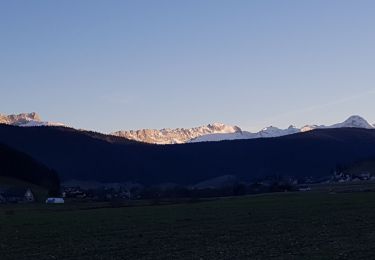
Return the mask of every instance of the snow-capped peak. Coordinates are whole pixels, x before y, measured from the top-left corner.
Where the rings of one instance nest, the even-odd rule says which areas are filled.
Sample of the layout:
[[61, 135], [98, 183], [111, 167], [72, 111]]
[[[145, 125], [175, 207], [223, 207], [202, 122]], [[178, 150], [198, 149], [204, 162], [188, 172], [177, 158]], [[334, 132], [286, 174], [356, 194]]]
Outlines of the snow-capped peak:
[[256, 133], [252, 133], [244, 131], [239, 133], [225, 134], [217, 134], [205, 135], [190, 141], [193, 142], [218, 141], [225, 140], [265, 138], [276, 137], [288, 135], [297, 133], [310, 131], [315, 129], [332, 128], [346, 128], [344, 127], [359, 128], [374, 129], [375, 125], [370, 124], [363, 118], [359, 116], [352, 116], [343, 122], [329, 126], [319, 125], [306, 125], [301, 128], [298, 128], [292, 125], [286, 129], [282, 129], [272, 126], [267, 127], [263, 129]]
[[267, 127], [262, 129], [262, 130], [255, 134], [254, 138], [267, 137], [277, 137], [295, 133], [300, 132], [300, 129], [296, 128], [295, 126], [291, 125], [286, 129], [282, 129], [272, 126]]
[[0, 123], [16, 125], [21, 125], [31, 121], [39, 121], [41, 120], [39, 115], [37, 113], [33, 112], [31, 113], [24, 113], [16, 115], [6, 115], [0, 114]]
[[305, 132], [313, 130], [318, 128], [322, 128], [325, 126], [311, 125], [307, 125], [303, 126], [300, 130], [302, 131], [300, 132]]
[[64, 124], [52, 122], [48, 122], [42, 121], [40, 117], [37, 113], [33, 112], [31, 113], [23, 113], [16, 115], [6, 115], [0, 114], [0, 123], [24, 127], [43, 126], [64, 126]]
[[228, 133], [241, 132], [242, 130], [238, 126], [234, 126], [228, 125], [221, 123], [215, 123], [207, 125], [207, 128], [211, 129], [214, 132], [219, 133]]
[[114, 135], [127, 138], [128, 139], [144, 142], [158, 144], [166, 144], [185, 143], [192, 139], [202, 136], [206, 135], [215, 134], [228, 134], [242, 132], [241, 128], [220, 123], [214, 123], [203, 126], [191, 128], [178, 128], [174, 129], [166, 128], [160, 130], [154, 129], [147, 129], [124, 131], [118, 131], [111, 134]]
[[282, 129], [272, 126], [268, 126], [270, 127], [266, 127], [262, 129], [262, 130], [257, 133], [262, 137], [265, 136], [263, 137], [269, 136], [278, 135]]
[[357, 115], [352, 115], [354, 116], [350, 116], [348, 119], [341, 123], [335, 124], [329, 127], [330, 128], [342, 128], [346, 127], [353, 128], [363, 128], [370, 129], [375, 127], [369, 123], [368, 122], [368, 121], [361, 117]]

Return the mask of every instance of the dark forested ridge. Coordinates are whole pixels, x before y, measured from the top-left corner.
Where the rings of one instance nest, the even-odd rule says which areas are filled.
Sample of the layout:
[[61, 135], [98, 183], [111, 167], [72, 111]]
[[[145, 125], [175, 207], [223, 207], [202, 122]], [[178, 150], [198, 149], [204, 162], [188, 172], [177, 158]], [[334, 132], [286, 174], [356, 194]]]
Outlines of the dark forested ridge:
[[21, 152], [15, 150], [5, 145], [0, 144], [0, 177], [6, 177], [31, 183], [42, 187], [48, 190], [53, 193], [59, 191], [59, 178], [56, 172], [37, 162], [29, 156]]
[[25, 152], [49, 167], [57, 170], [63, 180], [75, 179], [80, 180], [92, 180], [106, 182], [136, 181], [145, 184], [154, 184], [168, 182], [183, 184], [190, 184], [223, 175], [234, 175], [244, 180], [250, 180], [255, 178], [278, 174], [298, 177], [303, 176], [325, 176], [330, 175], [337, 165], [345, 165], [363, 159], [375, 157], [375, 130], [347, 128], [335, 129], [323, 129], [277, 138], [242, 140], [186, 144], [180, 145], [152, 145], [135, 142], [120, 138], [66, 128], [54, 127], [40, 127], [24, 128], [4, 125], [0, 125], [0, 141], [18, 150]]

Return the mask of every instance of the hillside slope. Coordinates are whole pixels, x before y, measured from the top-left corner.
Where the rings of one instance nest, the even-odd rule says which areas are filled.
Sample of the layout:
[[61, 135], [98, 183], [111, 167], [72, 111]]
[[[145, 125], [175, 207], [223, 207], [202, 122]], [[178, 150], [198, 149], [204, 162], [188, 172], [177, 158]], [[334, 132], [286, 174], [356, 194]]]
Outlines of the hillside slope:
[[338, 164], [346, 164], [367, 158], [375, 157], [375, 130], [355, 128], [327, 129], [322, 129], [281, 137], [268, 139], [264, 138], [257, 139], [161, 146], [133, 142], [100, 135], [96, 136], [89, 133], [72, 129], [49, 127], [24, 128], [12, 126], [0, 125], [0, 141], [29, 154], [46, 165], [58, 171], [62, 180], [92, 180], [106, 182], [136, 181], [145, 184], [153, 184], [171, 182], [182, 184], [194, 184], [209, 179], [225, 175], [234, 175], [241, 179], [247, 180], [276, 174], [294, 176], [328, 176]]
[[346, 173], [358, 175], [364, 173], [368, 173], [374, 176], [375, 174], [375, 159], [373, 158], [371, 159], [369, 159], [356, 162], [351, 165], [347, 166], [343, 169], [343, 172]]
[[6, 145], [0, 144], [0, 174], [1, 180], [5, 179], [10, 178], [16, 181], [25, 182], [33, 184], [44, 188], [52, 192], [55, 192], [59, 190], [59, 178], [56, 172], [37, 162], [34, 159], [27, 155], [10, 148]]

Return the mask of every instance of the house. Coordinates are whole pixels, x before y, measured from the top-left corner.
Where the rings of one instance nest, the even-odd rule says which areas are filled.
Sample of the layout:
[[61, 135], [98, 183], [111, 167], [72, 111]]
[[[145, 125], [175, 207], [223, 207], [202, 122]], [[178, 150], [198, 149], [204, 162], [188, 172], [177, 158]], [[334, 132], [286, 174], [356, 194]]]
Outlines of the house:
[[34, 202], [35, 200], [34, 194], [32, 192], [30, 188], [29, 187], [26, 191], [24, 196], [25, 196], [26, 201], [30, 202]]
[[370, 180], [371, 176], [372, 175], [368, 172], [363, 172], [359, 174], [359, 178], [362, 180]]
[[62, 193], [63, 197], [70, 198], [82, 198], [80, 199], [87, 197], [87, 194], [79, 187], [64, 187]]
[[0, 200], [1, 202], [10, 203], [20, 203], [33, 202], [35, 201], [35, 197], [31, 189], [29, 188], [11, 188], [0, 192], [2, 193], [0, 195]]
[[305, 191], [309, 191], [312, 189], [308, 186], [306, 185], [302, 185], [298, 187], [298, 191], [307, 192]]
[[54, 198], [50, 197], [52, 198], [47, 198], [46, 200], [46, 204], [63, 204], [65, 202], [63, 198]]

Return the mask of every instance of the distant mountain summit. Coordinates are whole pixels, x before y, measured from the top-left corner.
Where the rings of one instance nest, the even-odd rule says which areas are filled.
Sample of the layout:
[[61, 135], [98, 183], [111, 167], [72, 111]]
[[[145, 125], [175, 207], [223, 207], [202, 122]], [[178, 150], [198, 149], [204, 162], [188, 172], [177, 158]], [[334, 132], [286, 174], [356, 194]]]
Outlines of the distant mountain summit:
[[209, 124], [209, 125], [191, 128], [182, 128], [170, 129], [168, 128], [159, 130], [153, 129], [147, 129], [124, 131], [118, 131], [111, 134], [117, 136], [137, 141], [149, 143], [160, 144], [174, 144], [185, 143], [195, 138], [207, 135], [214, 134], [234, 134], [243, 132], [240, 127], [227, 125], [220, 123]]
[[342, 128], [346, 127], [353, 128], [361, 128], [370, 129], [375, 128], [375, 127], [368, 122], [368, 121], [361, 117], [357, 115], [355, 115], [348, 118], [348, 119], [341, 123], [335, 124], [329, 127], [330, 128]]
[[239, 133], [227, 134], [214, 134], [204, 135], [189, 141], [192, 142], [201, 142], [218, 141], [227, 140], [246, 139], [265, 138], [278, 137], [297, 133], [310, 131], [315, 129], [332, 128], [354, 128], [375, 129], [375, 126], [370, 124], [367, 120], [357, 115], [348, 117], [348, 119], [341, 123], [335, 124], [330, 126], [318, 125], [307, 125], [301, 128], [299, 128], [292, 126], [286, 129], [280, 129], [273, 126], [267, 127], [256, 133], [246, 132], [248, 131], [243, 131]]
[[16, 115], [12, 114], [13, 115], [6, 115], [0, 114], [0, 123], [14, 125], [20, 126], [21, 125], [29, 123], [27, 122], [36, 121], [41, 121], [40, 117], [37, 113], [33, 112], [31, 113], [24, 113]]
[[246, 139], [267, 138], [277, 137], [310, 131], [315, 129], [332, 128], [358, 128], [373, 129], [375, 127], [369, 123], [363, 118], [357, 115], [353, 115], [343, 122], [329, 126], [319, 125], [308, 125], [298, 128], [292, 125], [285, 129], [281, 129], [274, 126], [266, 127], [259, 131], [254, 133], [243, 130], [237, 126], [232, 126], [219, 123], [210, 124], [206, 126], [191, 128], [163, 129], [159, 130], [151, 129], [147, 129], [123, 131], [114, 132], [113, 135], [137, 141], [156, 144], [166, 144], [189, 143], [204, 142], [228, 140]]
[[40, 117], [37, 113], [33, 112], [31, 113], [22, 113], [17, 115], [11, 114], [13, 115], [6, 115], [0, 114], [0, 122], [1, 124], [5, 124], [19, 126], [23, 127], [42, 126], [63, 126], [63, 124], [59, 123], [42, 121]]
[[276, 137], [285, 135], [294, 134], [300, 132], [300, 129], [296, 128], [296, 127], [292, 125], [285, 129], [280, 129], [276, 127], [273, 126], [267, 127], [263, 129], [257, 133], [254, 134], [254, 138], [271, 137]]

